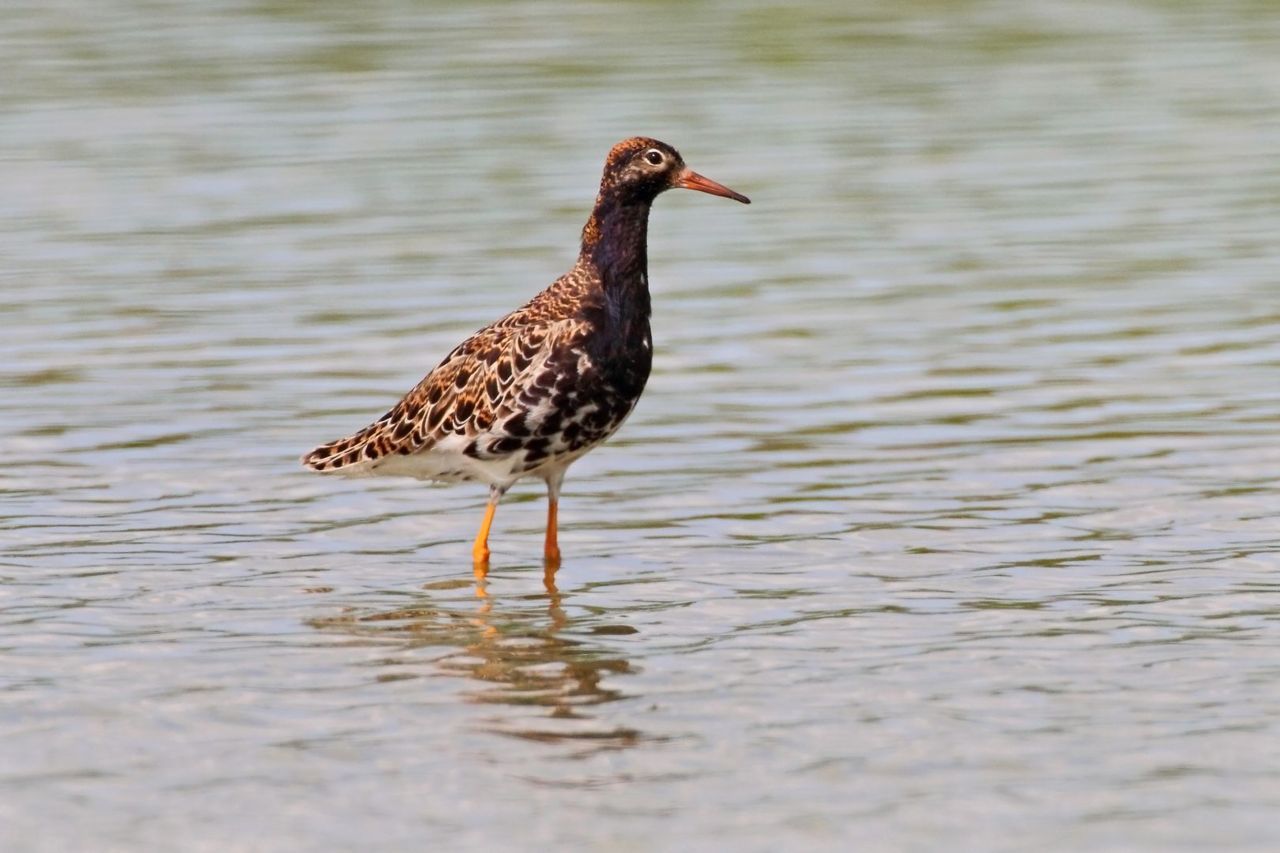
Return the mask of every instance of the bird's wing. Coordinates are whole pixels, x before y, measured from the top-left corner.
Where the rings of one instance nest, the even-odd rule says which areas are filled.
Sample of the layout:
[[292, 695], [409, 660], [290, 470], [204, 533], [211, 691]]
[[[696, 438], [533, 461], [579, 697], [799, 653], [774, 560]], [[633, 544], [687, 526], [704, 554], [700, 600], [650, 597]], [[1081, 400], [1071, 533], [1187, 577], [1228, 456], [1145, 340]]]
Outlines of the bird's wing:
[[575, 317], [556, 316], [559, 312], [533, 312], [536, 302], [475, 333], [455, 348], [443, 361], [381, 418], [356, 434], [319, 446], [302, 458], [303, 464], [313, 470], [355, 473], [361, 467], [368, 468], [384, 457], [425, 452], [452, 435], [470, 439], [483, 432], [528, 436], [525, 417], [538, 400], [549, 396], [557, 369], [550, 360], [569, 356], [589, 331], [586, 322]]

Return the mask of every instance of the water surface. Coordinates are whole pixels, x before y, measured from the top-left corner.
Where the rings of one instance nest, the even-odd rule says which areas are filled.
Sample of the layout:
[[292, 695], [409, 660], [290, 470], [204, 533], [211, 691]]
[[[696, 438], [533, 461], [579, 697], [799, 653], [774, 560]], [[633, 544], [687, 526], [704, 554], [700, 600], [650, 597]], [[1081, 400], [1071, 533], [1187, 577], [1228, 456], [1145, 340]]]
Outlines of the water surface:
[[[1280, 310], [1274, 235], [1280, 232], [1280, 19], [1264, 4], [1146, 3], [701, 4], [307, 4], [30, 6], [0, 19], [6, 83], [0, 90], [0, 452], [0, 839], [6, 849], [682, 849], [1270, 849], [1280, 842], [1280, 532]], [[751, 208], [685, 192], [660, 199], [650, 240], [656, 358], [649, 391], [620, 436], [570, 470], [562, 509], [564, 568], [543, 576], [541, 485], [517, 486], [498, 512], [491, 577], [477, 589], [468, 560], [484, 489], [316, 478], [297, 467], [298, 454], [376, 417], [461, 337], [522, 302], [568, 267], [609, 145], [639, 132], [675, 143], [694, 168], [753, 197]]]

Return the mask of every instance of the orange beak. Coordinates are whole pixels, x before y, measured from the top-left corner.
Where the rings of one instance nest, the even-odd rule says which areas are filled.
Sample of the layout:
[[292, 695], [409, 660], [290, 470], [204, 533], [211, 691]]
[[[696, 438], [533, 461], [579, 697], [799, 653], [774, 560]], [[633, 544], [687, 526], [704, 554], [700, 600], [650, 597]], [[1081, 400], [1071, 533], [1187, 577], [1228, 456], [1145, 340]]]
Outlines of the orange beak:
[[718, 196], [729, 198], [745, 204], [750, 204], [749, 198], [686, 168], [676, 180], [674, 186], [699, 191]]

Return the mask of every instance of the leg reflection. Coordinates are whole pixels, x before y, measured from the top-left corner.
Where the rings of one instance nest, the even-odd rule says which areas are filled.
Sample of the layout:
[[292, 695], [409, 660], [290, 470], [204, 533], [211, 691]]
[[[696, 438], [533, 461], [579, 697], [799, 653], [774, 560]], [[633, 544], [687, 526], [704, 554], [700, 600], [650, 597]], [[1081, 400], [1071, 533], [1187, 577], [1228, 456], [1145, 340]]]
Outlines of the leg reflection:
[[620, 623], [618, 613], [601, 613], [596, 607], [573, 608], [576, 591], [559, 587], [557, 569], [544, 565], [541, 592], [530, 575], [504, 577], [490, 589], [486, 565], [477, 563], [473, 582], [459, 587], [458, 578], [434, 583], [407, 604], [400, 595], [387, 597], [398, 605], [387, 609], [358, 607], [309, 623], [319, 630], [373, 639], [403, 641], [403, 652], [386, 656], [387, 675], [400, 679], [416, 674], [458, 676], [470, 682], [461, 699], [490, 709], [476, 718], [478, 726], [495, 734], [569, 747], [575, 755], [636, 746], [647, 738], [627, 722], [630, 713], [621, 708], [605, 711], [602, 707], [636, 695], [624, 692], [625, 679], [634, 669], [614, 635], [635, 633], [635, 629]]
[[488, 560], [473, 562], [473, 571], [475, 578], [475, 594], [477, 598], [486, 599], [490, 597], [487, 589], [488, 583], [487, 578], [489, 567]]
[[564, 629], [567, 622], [567, 617], [561, 605], [561, 595], [556, 583], [557, 566], [548, 564], [544, 569], [544, 587], [548, 600], [548, 614], [551, 620], [548, 630], [548, 637]]

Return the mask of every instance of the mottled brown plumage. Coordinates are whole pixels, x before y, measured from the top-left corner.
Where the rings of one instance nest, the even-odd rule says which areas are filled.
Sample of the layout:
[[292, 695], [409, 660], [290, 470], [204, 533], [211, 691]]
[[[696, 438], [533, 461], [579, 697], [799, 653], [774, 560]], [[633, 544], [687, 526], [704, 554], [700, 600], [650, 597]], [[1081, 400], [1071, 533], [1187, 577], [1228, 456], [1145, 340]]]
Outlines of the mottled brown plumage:
[[498, 500], [515, 481], [534, 475], [547, 481], [550, 502], [546, 549], [547, 560], [558, 563], [555, 527], [559, 487], [567, 465], [613, 434], [633, 409], [646, 383], [651, 363], [646, 245], [647, 217], [653, 198], [670, 187], [687, 187], [747, 202], [746, 198], [687, 169], [674, 148], [652, 139], [638, 137], [622, 141], [609, 152], [594, 209], [583, 231], [581, 253], [571, 270], [519, 309], [468, 337], [386, 414], [354, 435], [319, 446], [302, 459], [311, 470], [349, 474], [398, 474], [439, 481], [479, 480], [490, 484], [490, 506], [472, 553], [478, 565], [488, 559], [487, 532]]

